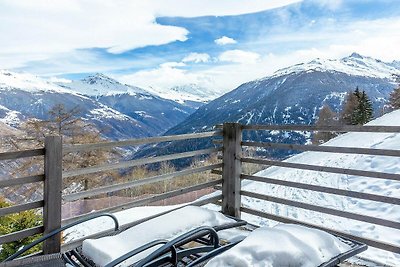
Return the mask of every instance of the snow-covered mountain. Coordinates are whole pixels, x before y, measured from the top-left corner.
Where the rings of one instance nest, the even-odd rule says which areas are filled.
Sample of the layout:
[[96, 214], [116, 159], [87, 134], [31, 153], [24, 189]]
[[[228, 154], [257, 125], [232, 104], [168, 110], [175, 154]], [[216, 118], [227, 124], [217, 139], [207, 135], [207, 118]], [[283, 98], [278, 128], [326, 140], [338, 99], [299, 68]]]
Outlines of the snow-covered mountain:
[[[111, 139], [118, 139], [135, 138], [159, 135], [188, 116], [192, 110], [177, 103], [154, 96], [139, 88], [123, 85], [103, 75], [96, 75], [75, 83], [69, 83], [69, 87], [59, 85], [27, 73], [18, 73], [7, 71], [0, 71], [0, 121], [17, 127], [21, 122], [29, 118], [48, 119], [50, 109], [57, 104], [63, 104], [67, 110], [78, 107], [80, 111], [78, 115], [83, 119], [94, 124], [104, 132], [104, 136]], [[113, 101], [102, 101], [111, 103], [105, 104], [98, 100], [100, 92], [108, 92], [110, 97], [116, 97]], [[130, 100], [125, 110], [121, 109], [124, 104], [118, 105], [118, 100]], [[158, 107], [152, 114], [148, 114], [143, 106], [150, 110], [154, 107], [163, 106], [162, 112]], [[83, 92], [92, 92], [92, 96], [80, 94]], [[76, 91], [71, 89], [73, 84], [78, 84]], [[128, 95], [121, 98], [121, 93]]]
[[164, 98], [172, 100], [182, 104], [194, 107], [198, 107], [204, 104], [221, 96], [225, 92], [221, 91], [216, 91], [209, 88], [202, 87], [196, 84], [187, 84], [185, 85], [177, 86], [170, 88], [157, 88], [149, 87], [147, 90], [151, 92]]
[[[366, 92], [373, 102], [375, 115], [382, 115], [382, 108], [386, 102], [390, 93], [396, 86], [393, 79], [392, 74], [400, 73], [400, 69], [395, 68], [393, 63], [387, 63], [354, 53], [350, 56], [337, 60], [314, 60], [308, 63], [295, 65], [278, 71], [270, 76], [243, 84], [234, 90], [201, 107], [184, 121], [170, 130], [165, 134], [178, 134], [210, 130], [216, 125], [225, 122], [237, 122], [245, 124], [313, 124], [317, 118], [320, 110], [326, 103], [336, 112], [341, 110], [347, 92], [352, 91], [357, 87]], [[290, 143], [307, 143], [311, 135], [297, 132], [286, 133], [270, 132], [245, 132], [244, 139], [271, 141]], [[162, 148], [157, 146], [157, 151], [143, 151], [139, 153], [153, 153], [178, 152], [180, 148], [185, 152], [186, 147], [174, 143]], [[202, 140], [197, 143], [198, 148], [211, 145], [210, 140]], [[283, 151], [277, 151], [269, 150], [272, 156], [284, 157]]]
[[157, 135], [163, 133], [170, 128], [183, 121], [189, 115], [195, 111], [196, 108], [181, 104], [171, 100], [162, 98], [147, 91], [141, 88], [123, 84], [103, 74], [99, 74], [89, 76], [80, 80], [73, 81], [69, 83], [57, 83], [61, 86], [95, 99], [99, 102], [110, 107], [143, 123], [152, 130], [151, 135]]
[[272, 77], [282, 76], [293, 73], [300, 73], [306, 71], [316, 71], [327, 72], [332, 71], [345, 73], [354, 76], [361, 76], [377, 78], [391, 78], [391, 74], [400, 74], [400, 66], [398, 61], [394, 61], [391, 63], [386, 63], [374, 58], [363, 56], [357, 53], [352, 53], [350, 56], [339, 59], [322, 59], [318, 58], [309, 62], [295, 65], [276, 71]]
[[[375, 217], [398, 222], [400, 221], [400, 206], [395, 205], [328, 194], [293, 188], [250, 181], [242, 183], [242, 190], [298, 201]], [[259, 200], [243, 196], [242, 201], [243, 206], [250, 208], [323, 226], [397, 245], [400, 246], [400, 231], [363, 222], [326, 215], [320, 213]], [[320, 172], [276, 167], [270, 167], [256, 174], [258, 176], [342, 189], [400, 198], [400, 185], [398, 181]], [[400, 174], [400, 157], [395, 157], [317, 152], [305, 152], [285, 160], [288, 162], [353, 169]], [[347, 133], [334, 138], [323, 145], [329, 146], [354, 147], [400, 150], [400, 133]], [[390, 266], [400, 266], [400, 255], [370, 248], [362, 255], [364, 256]], [[400, 109], [372, 121], [366, 125], [400, 126]], [[243, 214], [244, 218], [258, 224], [271, 226], [276, 224], [272, 221]]]
[[144, 90], [140, 88], [120, 83], [120, 82], [105, 75], [100, 73], [96, 73], [95, 75], [91, 75], [84, 78], [80, 80], [75, 80], [67, 82], [58, 82], [57, 84], [63, 87], [87, 96], [102, 96], [120, 94], [129, 94], [133, 95], [137, 94], [150, 94]]

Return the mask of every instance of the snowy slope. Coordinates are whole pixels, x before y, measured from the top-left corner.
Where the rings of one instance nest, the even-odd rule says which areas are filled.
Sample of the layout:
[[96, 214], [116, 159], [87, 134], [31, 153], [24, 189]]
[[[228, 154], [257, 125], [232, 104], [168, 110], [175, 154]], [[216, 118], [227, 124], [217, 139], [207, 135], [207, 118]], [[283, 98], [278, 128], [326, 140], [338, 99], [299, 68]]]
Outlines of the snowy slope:
[[400, 74], [400, 68], [399, 63], [395, 61], [391, 63], [385, 63], [380, 60], [369, 57], [364, 56], [354, 53], [349, 56], [341, 59], [322, 59], [318, 58], [311, 61], [307, 63], [298, 64], [290, 67], [279, 70], [274, 73], [273, 77], [285, 75], [292, 73], [299, 73], [305, 71], [315, 70], [320, 71], [334, 71], [346, 73], [350, 75], [359, 76], [371, 77], [378, 78], [391, 78], [391, 74]]
[[[344, 197], [298, 189], [253, 182], [246, 182], [242, 185], [244, 190], [328, 207], [400, 222], [400, 206], [370, 201], [353, 199]], [[255, 174], [260, 176], [337, 188], [400, 198], [400, 182], [382, 179], [369, 178], [346, 175], [323, 173], [318, 173], [311, 171], [272, 167]], [[304, 210], [245, 197], [243, 197], [242, 202], [244, 206], [274, 214], [285, 216], [350, 232], [355, 234], [390, 243], [400, 245], [400, 231], [394, 229], [376, 226], [370, 224]], [[286, 161], [316, 165], [337, 167], [400, 174], [400, 158], [393, 157], [340, 154], [317, 152], [305, 152], [292, 157]], [[323, 145], [354, 147], [358, 147], [400, 150], [400, 133], [347, 133], [331, 140]], [[400, 266], [400, 255], [369, 248], [364, 254], [365, 257], [394, 266]], [[368, 125], [393, 125], [400, 126], [400, 109], [370, 122]], [[248, 219], [258, 224], [272, 226], [274, 222], [250, 216]]]

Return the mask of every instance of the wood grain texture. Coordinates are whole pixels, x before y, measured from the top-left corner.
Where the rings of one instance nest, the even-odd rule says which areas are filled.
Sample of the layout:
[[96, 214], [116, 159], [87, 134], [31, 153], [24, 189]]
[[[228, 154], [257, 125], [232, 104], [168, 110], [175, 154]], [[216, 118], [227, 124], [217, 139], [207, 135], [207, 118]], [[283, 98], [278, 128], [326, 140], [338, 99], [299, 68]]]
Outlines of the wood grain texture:
[[224, 123], [223, 128], [223, 173], [222, 175], [223, 179], [222, 192], [223, 196], [222, 205], [222, 213], [239, 218], [240, 218], [240, 212], [241, 200], [240, 196], [241, 182], [240, 178], [241, 170], [241, 146], [242, 136], [241, 125], [237, 123]]
[[[44, 167], [45, 171], [44, 190], [44, 206], [43, 210], [44, 234], [46, 234], [61, 227], [61, 206], [62, 200], [61, 196], [62, 186], [62, 140], [60, 136], [49, 136], [45, 138], [45, 158]], [[56, 253], [60, 252], [61, 244], [61, 233], [44, 241], [43, 246], [43, 253], [46, 254]]]

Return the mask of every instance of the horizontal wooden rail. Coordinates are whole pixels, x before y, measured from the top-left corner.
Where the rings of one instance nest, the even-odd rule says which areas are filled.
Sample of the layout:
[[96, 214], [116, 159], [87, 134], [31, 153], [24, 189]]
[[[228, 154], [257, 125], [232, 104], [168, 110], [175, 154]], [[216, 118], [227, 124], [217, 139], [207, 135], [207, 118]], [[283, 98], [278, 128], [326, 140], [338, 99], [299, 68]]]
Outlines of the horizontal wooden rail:
[[136, 139], [127, 140], [123, 141], [105, 142], [101, 142], [97, 143], [89, 144], [76, 145], [66, 146], [63, 147], [63, 153], [79, 152], [92, 150], [99, 149], [104, 149], [117, 147], [128, 146], [133, 146], [151, 143], [167, 142], [171, 141], [186, 140], [191, 139], [204, 138], [216, 136], [221, 136], [223, 132], [219, 131], [210, 131], [206, 132], [187, 134], [175, 135], [155, 137]]
[[379, 202], [397, 205], [400, 205], [400, 199], [396, 198], [379, 195], [372, 194], [359, 192], [333, 188], [309, 184], [300, 183], [291, 181], [283, 180], [276, 179], [258, 176], [246, 175], [242, 174], [240, 178], [244, 179], [259, 182], [271, 184], [279, 185], [308, 190], [326, 193], [338, 195], [360, 199], [362, 199]]
[[44, 148], [42, 148], [38, 149], [25, 150], [9, 152], [0, 153], [0, 160], [6, 160], [23, 158], [27, 157], [40, 156], [44, 155]]
[[41, 201], [37, 201], [24, 204], [17, 205], [1, 208], [0, 209], [0, 216], [4, 216], [10, 214], [17, 213], [19, 212], [43, 207], [43, 200], [39, 200]]
[[367, 171], [350, 169], [346, 169], [335, 167], [320, 166], [316, 165], [311, 165], [299, 163], [286, 162], [260, 159], [248, 158], [242, 158], [242, 162], [265, 165], [283, 167], [288, 168], [292, 168], [306, 170], [322, 172], [360, 176], [381, 179], [386, 179], [391, 180], [400, 181], [400, 174], [387, 173], [381, 172]]
[[20, 240], [27, 237], [42, 233], [44, 232], [43, 226], [38, 226], [32, 228], [26, 229], [16, 232], [0, 236], [0, 245], [3, 244]]
[[344, 237], [352, 239], [366, 244], [369, 246], [388, 251], [400, 254], [400, 247], [393, 244], [387, 243], [382, 241], [370, 239], [354, 235], [344, 232], [309, 223], [290, 218], [280, 216], [262, 212], [260, 211], [244, 207], [241, 207], [241, 211], [249, 214], [279, 222], [297, 224], [322, 230], [333, 234], [340, 235]]
[[113, 207], [102, 209], [97, 211], [67, 219], [61, 222], [64, 224], [86, 217], [92, 214], [95, 214], [107, 212], [115, 212], [131, 208], [145, 205], [154, 202], [166, 199], [187, 193], [200, 190], [206, 188], [222, 183], [222, 179], [218, 179], [220, 180], [216, 180], [204, 183], [199, 184], [189, 187], [182, 188], [153, 196], [142, 199], [137, 200], [119, 205]]
[[223, 175], [223, 171], [219, 170], [212, 170], [211, 172], [212, 174]]
[[336, 147], [330, 146], [308, 145], [285, 144], [281, 143], [259, 142], [242, 142], [242, 146], [244, 146], [270, 148], [284, 149], [291, 150], [310, 151], [325, 152], [336, 153], [357, 154], [372, 155], [400, 157], [400, 150], [378, 149], [363, 148], [351, 147]]
[[[210, 203], [218, 202], [217, 201], [222, 199], [222, 195], [218, 195], [216, 196], [210, 197], [205, 199], [199, 200], [174, 208], [170, 210], [166, 211], [141, 219], [120, 226], [120, 230], [125, 230], [129, 228], [147, 221], [166, 214], [170, 212], [181, 208], [187, 206], [191, 205], [192, 206], [201, 206]], [[101, 232], [87, 236], [84, 237], [79, 239], [74, 240], [68, 243], [62, 245], [62, 252], [70, 251], [71, 250], [80, 246], [84, 240], [89, 239], [97, 238], [105, 236], [112, 235], [113, 234], [113, 230], [106, 230]], [[66, 224], [67, 220], [62, 223]], [[73, 219], [75, 218], [70, 218]]]
[[106, 186], [101, 187], [86, 191], [71, 194], [63, 196], [64, 201], [73, 201], [84, 198], [101, 194], [106, 193], [113, 192], [129, 188], [134, 188], [140, 186], [171, 179], [182, 176], [214, 169], [221, 168], [223, 164], [219, 163], [220, 164], [215, 164], [207, 166], [199, 167], [162, 175], [156, 176], [151, 177], [129, 182], [112, 185]]
[[214, 153], [223, 150], [220, 148], [210, 148], [212, 149], [207, 149], [192, 151], [161, 156], [149, 158], [145, 158], [141, 159], [122, 162], [91, 167], [88, 167], [70, 171], [63, 172], [63, 178], [67, 178], [75, 176], [94, 173], [111, 170], [117, 169], [126, 168], [147, 164], [165, 161], [179, 159], [198, 155]]
[[26, 177], [18, 178], [9, 178], [0, 181], [0, 188], [8, 187], [13, 186], [32, 183], [45, 181], [44, 180], [44, 175], [42, 174], [40, 175], [35, 175]]
[[243, 125], [242, 128], [244, 130], [278, 130], [285, 131], [309, 131], [332, 132], [359, 132], [380, 133], [396, 133], [400, 132], [400, 126], [355, 126], [351, 125], [335, 126], [325, 126], [303, 125]]
[[242, 190], [240, 195], [249, 197], [263, 200], [267, 201], [295, 207], [308, 210], [319, 212], [332, 215], [350, 219], [369, 223], [383, 226], [396, 229], [400, 229], [400, 222], [397, 222], [370, 216], [333, 209], [306, 203], [270, 196]]

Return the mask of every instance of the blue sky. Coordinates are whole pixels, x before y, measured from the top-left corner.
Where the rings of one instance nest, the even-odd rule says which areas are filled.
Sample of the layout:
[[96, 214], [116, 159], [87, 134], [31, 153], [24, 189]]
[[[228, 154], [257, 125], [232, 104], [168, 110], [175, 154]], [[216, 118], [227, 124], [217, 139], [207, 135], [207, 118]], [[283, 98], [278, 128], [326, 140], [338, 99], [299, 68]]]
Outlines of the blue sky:
[[310, 60], [316, 57], [339, 58], [350, 54], [354, 51], [386, 61], [400, 60], [400, 51], [397, 47], [400, 42], [400, 9], [399, 0], [346, 0], [289, 0], [285, 1], [265, 0], [170, 0], [96, 1], [92, 0], [24, 1], [0, 0], [0, 35], [6, 38], [0, 43], [0, 68], [30, 72], [40, 76], [77, 79], [92, 73], [102, 72], [123, 82], [143, 87], [168, 87], [193, 83], [219, 90], [230, 90], [244, 82], [265, 76], [282, 67]]

